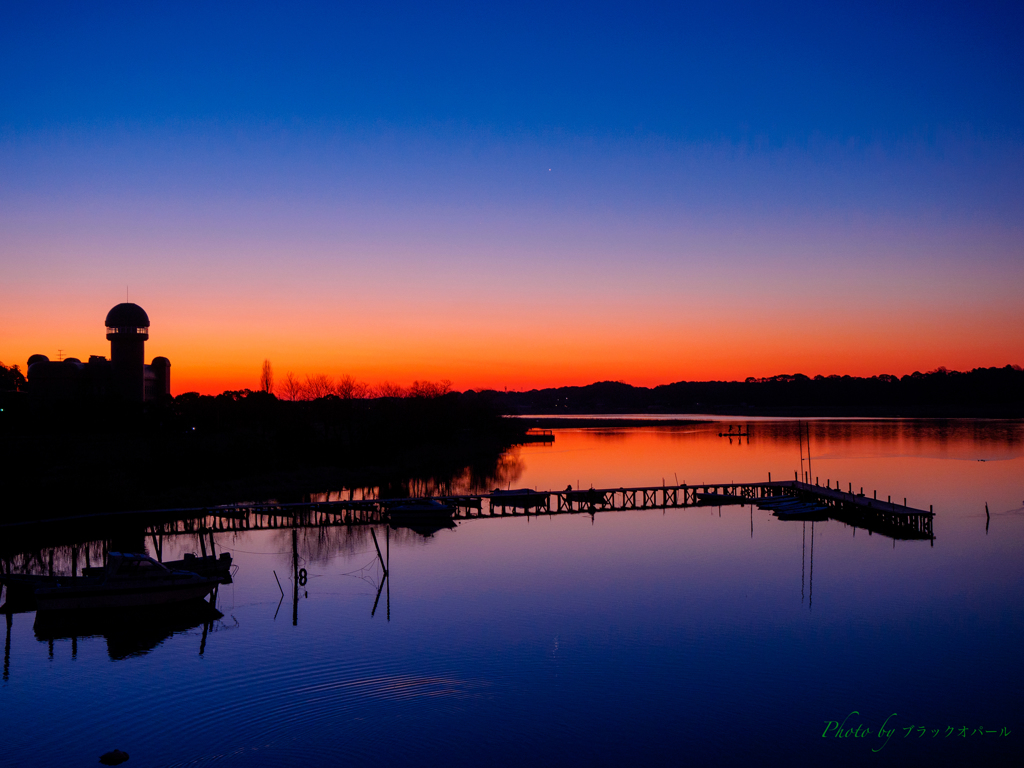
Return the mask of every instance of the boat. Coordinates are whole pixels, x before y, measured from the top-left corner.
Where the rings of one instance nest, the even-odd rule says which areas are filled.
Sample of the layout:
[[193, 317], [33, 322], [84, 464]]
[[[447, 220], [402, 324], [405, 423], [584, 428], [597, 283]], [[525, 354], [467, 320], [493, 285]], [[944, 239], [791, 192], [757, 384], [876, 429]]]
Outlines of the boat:
[[801, 505], [805, 503], [798, 498], [791, 496], [777, 496], [758, 499], [755, 502], [758, 507], [762, 509], [779, 509], [797, 505]]
[[191, 553], [186, 553], [182, 560], [168, 561], [162, 563], [169, 569], [187, 571], [203, 576], [218, 578], [221, 583], [229, 584], [232, 580], [232, 556], [226, 552], [222, 552], [219, 557], [212, 555], [197, 556]]
[[[9, 574], [0, 573], [0, 584], [7, 586], [6, 600], [0, 608], [0, 613], [21, 613], [37, 610], [36, 590], [60, 587], [68, 584], [83, 583], [96, 584], [104, 578], [109, 566], [82, 567], [80, 577], [64, 576], [51, 576], [36, 574]], [[163, 562], [162, 565], [170, 571], [185, 571], [215, 580], [221, 584], [230, 584], [232, 580], [232, 569], [238, 567], [232, 565], [231, 555], [226, 552], [217, 557], [211, 555], [203, 556], [185, 554], [183, 559]]]
[[802, 511], [789, 513], [782, 513], [778, 512], [774, 513], [777, 518], [782, 521], [822, 522], [826, 521], [830, 519], [828, 513], [822, 509], [810, 509]]
[[[192, 553], [184, 554], [183, 559], [170, 561], [161, 561], [162, 565], [171, 571], [187, 571], [201, 576], [216, 578], [222, 583], [227, 584], [231, 583], [232, 569], [232, 556], [226, 552], [222, 552], [219, 557], [212, 555], [198, 556]], [[87, 567], [82, 569], [82, 576], [93, 577], [101, 575], [106, 572], [106, 567]]]
[[607, 503], [606, 495], [601, 491], [591, 488], [587, 490], [572, 490], [570, 485], [563, 494], [567, 502], [592, 507], [604, 507]]
[[698, 506], [708, 506], [747, 505], [755, 502], [754, 500], [733, 494], [722, 494], [711, 492], [697, 492], [696, 497]]
[[78, 577], [61, 577], [55, 582], [45, 582], [34, 591], [37, 611], [92, 609], [103, 608], [134, 608], [169, 604], [206, 598], [221, 581], [218, 577], [202, 576], [189, 571], [174, 570], [144, 554], [109, 552], [105, 569], [100, 574], [91, 569], [90, 575]]
[[819, 504], [809, 503], [803, 503], [775, 509], [772, 514], [780, 520], [815, 521], [823, 521], [828, 519], [828, 508]]
[[498, 506], [531, 509], [529, 508], [550, 507], [550, 496], [546, 493], [527, 488], [522, 489], [494, 490], [489, 494], [492, 508]]
[[397, 519], [408, 520], [421, 520], [450, 519], [455, 511], [453, 506], [436, 499], [417, 499], [389, 504], [387, 508], [389, 518], [393, 520]]

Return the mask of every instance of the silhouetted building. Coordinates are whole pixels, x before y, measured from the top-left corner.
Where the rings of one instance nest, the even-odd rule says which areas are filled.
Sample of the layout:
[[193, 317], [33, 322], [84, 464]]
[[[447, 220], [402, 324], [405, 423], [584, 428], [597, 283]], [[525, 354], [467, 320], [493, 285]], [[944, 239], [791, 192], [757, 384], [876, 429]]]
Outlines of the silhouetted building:
[[135, 303], [122, 303], [112, 308], [106, 318], [106, 337], [111, 343], [110, 360], [102, 356], [92, 355], [85, 364], [73, 356], [60, 361], [51, 361], [44, 355], [33, 355], [29, 358], [27, 372], [29, 391], [36, 397], [48, 400], [73, 400], [112, 397], [131, 402], [151, 401], [170, 394], [170, 361], [164, 357], [156, 357], [149, 366], [144, 363], [144, 349], [148, 336], [150, 323], [147, 313]]

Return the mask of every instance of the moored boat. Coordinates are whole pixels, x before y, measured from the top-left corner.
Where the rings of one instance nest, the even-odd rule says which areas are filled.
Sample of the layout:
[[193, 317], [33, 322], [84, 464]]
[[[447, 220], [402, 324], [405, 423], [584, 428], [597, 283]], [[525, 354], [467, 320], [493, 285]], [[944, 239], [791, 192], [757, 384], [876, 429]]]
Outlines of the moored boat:
[[102, 572], [80, 577], [62, 577], [58, 581], [41, 585], [34, 591], [38, 611], [107, 608], [129, 608], [170, 604], [205, 598], [221, 582], [218, 577], [201, 576], [189, 571], [173, 570], [144, 554], [109, 552], [106, 568]]
[[[186, 553], [181, 560], [160, 561], [163, 566], [172, 571], [186, 571], [202, 576], [219, 578], [222, 583], [231, 583], [232, 568], [232, 556], [226, 552], [222, 552], [219, 557], [212, 555], [204, 555], [198, 556], [192, 553]], [[100, 567], [87, 567], [82, 569], [82, 575], [86, 577], [100, 576], [106, 572], [106, 566]]]
[[607, 503], [606, 494], [593, 488], [586, 490], [572, 490], [570, 485], [564, 493], [564, 497], [568, 502], [591, 507], [604, 507]]
[[438, 519], [451, 518], [454, 512], [454, 507], [439, 500], [433, 499], [417, 499], [393, 504], [388, 506], [388, 514], [390, 519]]
[[492, 508], [496, 506], [524, 508], [550, 507], [550, 495], [533, 489], [524, 488], [522, 489], [494, 490], [488, 495], [491, 501]]

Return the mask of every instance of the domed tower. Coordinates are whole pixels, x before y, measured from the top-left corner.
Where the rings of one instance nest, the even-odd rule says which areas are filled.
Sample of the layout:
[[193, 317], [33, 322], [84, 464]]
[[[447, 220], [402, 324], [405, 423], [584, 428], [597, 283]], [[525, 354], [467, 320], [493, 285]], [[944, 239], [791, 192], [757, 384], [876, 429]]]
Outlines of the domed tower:
[[147, 313], [139, 306], [133, 303], [121, 303], [111, 309], [106, 316], [106, 337], [111, 343], [111, 363], [114, 392], [123, 399], [133, 402], [143, 402], [145, 395], [145, 379], [144, 346], [147, 339], [150, 323]]

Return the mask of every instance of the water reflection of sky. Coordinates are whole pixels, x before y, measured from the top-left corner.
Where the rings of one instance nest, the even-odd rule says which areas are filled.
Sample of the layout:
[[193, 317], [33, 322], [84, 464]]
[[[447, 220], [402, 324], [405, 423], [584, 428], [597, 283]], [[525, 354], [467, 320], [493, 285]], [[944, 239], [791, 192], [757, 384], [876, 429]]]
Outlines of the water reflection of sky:
[[[380, 606], [370, 617], [381, 573], [367, 528], [299, 531], [297, 552], [309, 576], [292, 627], [290, 531], [217, 535], [217, 547], [233, 551], [239, 575], [220, 595], [221, 619], [204, 638], [199, 628], [178, 631], [149, 651], [113, 660], [102, 637], [86, 638], [54, 641], [54, 653], [33, 635], [31, 614], [13, 616], [8, 678], [0, 689], [7, 756], [12, 764], [84, 765], [115, 746], [132, 754], [130, 765], [399, 763], [432, 764], [791, 764], [1014, 764], [1020, 750], [1024, 665], [1018, 652], [1024, 624], [1024, 446], [1020, 425], [959, 423], [947, 429], [921, 424], [827, 422], [810, 426], [813, 473], [936, 510], [935, 543], [896, 541], [839, 524], [782, 522], [763, 511], [735, 507], [473, 520], [427, 539], [402, 529], [380, 537], [392, 568]], [[557, 432], [554, 445], [520, 447], [516, 487], [655, 485], [674, 481], [738, 481], [792, 476], [800, 461], [795, 426], [757, 425], [740, 445], [718, 437], [718, 428]], [[827, 721], [848, 716], [872, 729], [869, 739], [821, 739]], [[882, 751], [873, 730], [894, 711], [899, 728]], [[182, 538], [163, 555], [197, 546]], [[275, 569], [287, 593], [275, 618], [279, 600]], [[971, 735], [979, 726], [1013, 733]]]

